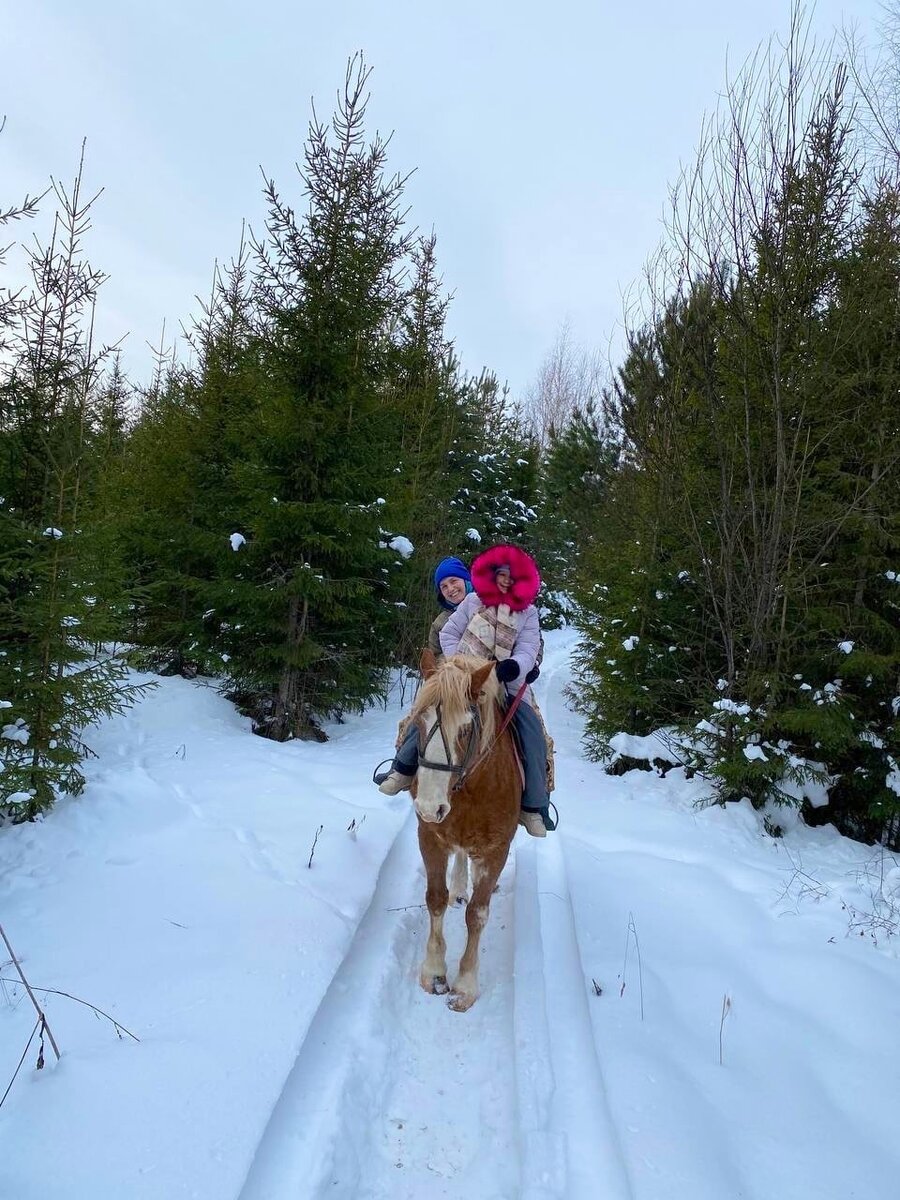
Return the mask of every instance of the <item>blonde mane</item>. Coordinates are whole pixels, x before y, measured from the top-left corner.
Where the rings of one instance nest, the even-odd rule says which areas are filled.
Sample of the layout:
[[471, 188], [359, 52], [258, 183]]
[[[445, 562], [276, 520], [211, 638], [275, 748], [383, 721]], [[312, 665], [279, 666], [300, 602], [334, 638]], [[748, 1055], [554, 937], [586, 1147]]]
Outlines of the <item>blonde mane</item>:
[[[412, 706], [411, 718], [415, 719], [431, 708], [441, 705], [441, 719], [450, 738], [454, 740], [468, 714], [470, 703], [469, 689], [471, 676], [486, 665], [486, 661], [470, 655], [454, 655], [443, 659], [432, 674], [424, 680]], [[491, 744], [496, 734], [498, 711], [504, 689], [493, 670], [488, 676], [478, 697], [478, 706], [482, 728], [480, 749]]]

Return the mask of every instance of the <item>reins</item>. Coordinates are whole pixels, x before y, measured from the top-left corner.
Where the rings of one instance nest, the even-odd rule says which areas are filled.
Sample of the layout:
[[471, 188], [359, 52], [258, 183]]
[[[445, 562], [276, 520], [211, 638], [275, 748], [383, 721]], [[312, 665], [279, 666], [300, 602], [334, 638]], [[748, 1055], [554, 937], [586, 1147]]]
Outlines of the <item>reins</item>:
[[[490, 743], [476, 759], [469, 771], [469, 775], [473, 774], [492, 752], [499, 740], [510, 724], [514, 715], [522, 700], [525, 691], [528, 685], [526, 679], [523, 682], [518, 690], [504, 716], [499, 728]], [[461, 785], [464, 781], [465, 776], [458, 781], [457, 787]]]

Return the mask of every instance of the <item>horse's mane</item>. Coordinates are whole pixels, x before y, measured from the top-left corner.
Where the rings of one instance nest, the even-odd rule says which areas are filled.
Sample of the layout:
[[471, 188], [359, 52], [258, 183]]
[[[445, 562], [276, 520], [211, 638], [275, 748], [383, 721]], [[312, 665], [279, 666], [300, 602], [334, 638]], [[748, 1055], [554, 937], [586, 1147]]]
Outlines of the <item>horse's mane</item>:
[[[433, 674], [424, 680], [412, 706], [411, 717], [415, 719], [428, 709], [441, 705], [441, 715], [449, 734], [455, 736], [467, 715], [470, 703], [469, 690], [471, 676], [486, 665], [486, 661], [472, 655], [454, 655], [441, 660]], [[478, 705], [482, 727], [482, 746], [490, 745], [496, 733], [498, 711], [504, 689], [492, 670], [487, 677], [478, 698]]]

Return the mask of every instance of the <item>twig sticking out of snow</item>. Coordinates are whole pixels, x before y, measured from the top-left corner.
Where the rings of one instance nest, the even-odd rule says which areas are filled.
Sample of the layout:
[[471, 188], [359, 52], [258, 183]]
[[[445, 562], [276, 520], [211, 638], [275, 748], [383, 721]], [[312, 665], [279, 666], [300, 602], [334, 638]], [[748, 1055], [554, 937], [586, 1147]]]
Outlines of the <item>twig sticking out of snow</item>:
[[719, 1034], [719, 1064], [723, 1066], [723, 1034], [725, 1021], [731, 1010], [732, 1005], [731, 998], [725, 993], [723, 997]]
[[620, 989], [620, 998], [624, 993], [626, 985], [626, 977], [629, 949], [631, 940], [633, 937], [638, 963], [641, 1021], [644, 1019], [644, 1006], [643, 987], [642, 964], [639, 941], [634, 920], [633, 913], [629, 912], [629, 920], [626, 935], [626, 941], [622, 975], [622, 983]]
[[0, 924], [0, 934], [5, 944], [11, 960], [27, 992], [38, 1015], [41, 1032], [46, 1031], [48, 1038], [58, 1061], [61, 1055], [42, 1008], [38, 1002], [30, 985], [14, 952], [3, 927]]
[[[39, 1017], [37, 1020], [20, 1058], [19, 1062], [7, 1087], [0, 1101], [0, 1108], [8, 1096], [25, 1060], [27, 1054], [35, 1035], [40, 1028], [42, 1032], [45, 1026], [43, 1017]], [[43, 1066], [42, 1057], [39, 1060], [39, 1065]]]
[[308, 862], [308, 869], [311, 869], [315, 850], [319, 835], [323, 830], [325, 826], [320, 825], [317, 830], [314, 837]]
[[[45, 994], [51, 994], [61, 996], [91, 1009], [95, 1014], [108, 1020], [114, 1027], [118, 1037], [122, 1040], [122, 1035], [125, 1034], [136, 1042], [140, 1042], [139, 1038], [109, 1014], [93, 1004], [79, 997], [58, 989], [41, 987], [35, 984], [33, 990]], [[3, 978], [0, 982], [7, 983], [13, 983], [18, 981]], [[48, 1037], [50, 1032], [47, 1026]]]

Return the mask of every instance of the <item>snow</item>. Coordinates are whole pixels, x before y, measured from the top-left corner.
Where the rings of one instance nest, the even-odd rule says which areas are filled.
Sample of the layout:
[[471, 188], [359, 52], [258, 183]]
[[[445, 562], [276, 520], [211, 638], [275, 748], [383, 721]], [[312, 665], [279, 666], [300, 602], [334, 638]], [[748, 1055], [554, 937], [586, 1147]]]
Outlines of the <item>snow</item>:
[[652, 761], [657, 758], [670, 762], [674, 760], [674, 753], [659, 734], [654, 734], [643, 736], [618, 733], [611, 738], [609, 744], [615, 754], [626, 757], [643, 760]]
[[5, 802], [11, 806], [23, 804], [29, 801], [34, 794], [34, 791], [15, 791], [5, 798]]
[[388, 547], [401, 555], [402, 559], [408, 559], [414, 552], [414, 547], [410, 540], [404, 536], [399, 535], [388, 541]]
[[476, 543], [480, 543], [482, 539], [480, 532], [474, 528], [470, 528], [465, 531], [465, 536], [467, 539]]
[[51, 538], [57, 540], [61, 539], [64, 536], [62, 531], [52, 526], [42, 530], [42, 536]]
[[854, 648], [854, 642], [849, 640], [845, 640], [838, 643], [838, 649], [845, 654], [850, 654]]
[[230, 535], [229, 539], [232, 550], [235, 552], [239, 551], [240, 547], [246, 544], [246, 538], [240, 532], [234, 532]]
[[[400, 700], [331, 728], [327, 744], [267, 743], [212, 688], [170, 677], [130, 713], [93, 730], [83, 797], [63, 800], [42, 823], [0, 829], [0, 907], [6, 932], [34, 984], [69, 991], [109, 1012], [142, 1040], [119, 1040], [110, 1024], [61, 996], [46, 997], [47, 1014], [64, 1058], [35, 1073], [32, 1052], [0, 1112], [0, 1194], [22, 1200], [254, 1200], [295, 1197], [575, 1200], [754, 1200], [893, 1196], [900, 1167], [894, 1112], [900, 1045], [884, 1033], [896, 1025], [900, 964], [894, 944], [900, 864], [882, 851], [800, 823], [791, 808], [774, 810], [785, 836], [772, 840], [749, 803], [698, 808], [705, 786], [680, 770], [611, 777], [580, 757], [581, 721], [564, 707], [573, 632], [549, 632], [537, 696], [556, 741], [560, 831], [539, 843], [518, 832], [482, 942], [482, 997], [467, 1015], [456, 1015], [415, 983], [427, 923], [415, 826], [406, 795], [385, 799], [369, 782], [373, 765], [392, 751]], [[34, 1024], [26, 996], [8, 981], [0, 991], [0, 1062], [9, 1080]], [[453, 909], [446, 922], [451, 961], [462, 949], [464, 913]]]
[[767, 762], [769, 761], [761, 746], [757, 744], [750, 744], [743, 747], [743, 753], [745, 758], [749, 761], [758, 761]]
[[622, 645], [625, 650], [629, 652], [635, 649], [635, 647], [639, 644], [640, 638], [636, 635], [631, 635], [623, 641]]

